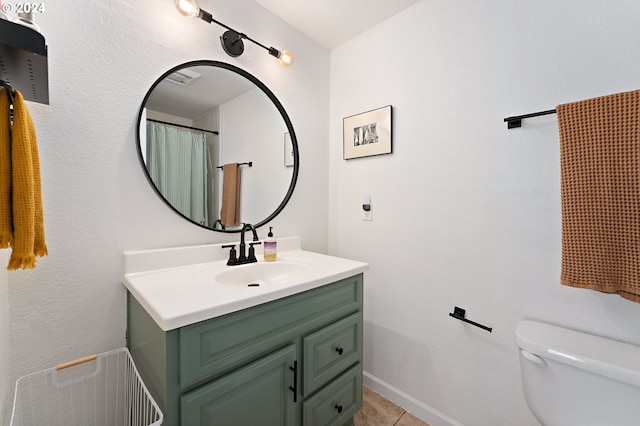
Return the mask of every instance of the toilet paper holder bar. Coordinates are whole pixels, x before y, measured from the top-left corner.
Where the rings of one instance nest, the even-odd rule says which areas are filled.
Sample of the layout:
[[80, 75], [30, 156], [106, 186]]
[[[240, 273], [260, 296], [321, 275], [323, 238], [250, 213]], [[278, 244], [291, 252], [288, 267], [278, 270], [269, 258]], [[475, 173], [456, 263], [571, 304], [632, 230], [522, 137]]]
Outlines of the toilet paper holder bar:
[[489, 332], [492, 332], [492, 328], [478, 323], [465, 318], [466, 310], [458, 307], [456, 306], [453, 313], [449, 313], [449, 316], [483, 329]]

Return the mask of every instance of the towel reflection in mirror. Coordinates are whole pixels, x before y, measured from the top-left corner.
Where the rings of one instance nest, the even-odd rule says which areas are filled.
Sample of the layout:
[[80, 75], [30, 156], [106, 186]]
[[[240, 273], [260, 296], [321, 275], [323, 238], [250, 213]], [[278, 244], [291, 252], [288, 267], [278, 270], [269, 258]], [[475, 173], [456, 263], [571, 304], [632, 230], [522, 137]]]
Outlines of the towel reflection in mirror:
[[228, 226], [236, 226], [240, 224], [240, 168], [238, 163], [231, 163], [223, 165], [223, 178], [222, 201], [222, 206], [220, 212], [220, 218], [225, 227]]

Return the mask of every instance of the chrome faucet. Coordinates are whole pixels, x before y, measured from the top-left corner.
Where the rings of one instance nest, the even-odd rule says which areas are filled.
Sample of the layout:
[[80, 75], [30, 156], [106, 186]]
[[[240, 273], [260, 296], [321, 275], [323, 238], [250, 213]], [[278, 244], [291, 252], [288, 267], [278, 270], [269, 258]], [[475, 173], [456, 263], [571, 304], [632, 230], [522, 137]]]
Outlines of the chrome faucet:
[[[243, 227], [241, 231], [241, 239], [240, 241], [238, 257], [236, 258], [235, 244], [229, 245], [223, 245], [222, 248], [231, 248], [229, 258], [227, 264], [231, 266], [257, 262], [254, 246], [261, 244], [254, 226], [248, 223], [243, 223]], [[246, 250], [245, 233], [248, 229], [252, 231], [253, 242], [249, 243], [249, 247], [248, 256]]]

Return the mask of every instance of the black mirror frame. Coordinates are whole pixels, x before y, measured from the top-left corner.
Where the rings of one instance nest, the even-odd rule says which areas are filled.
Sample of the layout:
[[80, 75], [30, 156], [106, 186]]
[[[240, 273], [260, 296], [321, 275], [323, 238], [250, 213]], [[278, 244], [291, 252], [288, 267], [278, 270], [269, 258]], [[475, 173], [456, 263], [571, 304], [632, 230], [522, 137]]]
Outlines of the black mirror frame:
[[136, 148], [141, 166], [149, 183], [155, 192], [165, 204], [171, 208], [178, 215], [192, 223], [202, 228], [212, 231], [227, 233], [239, 233], [242, 229], [216, 229], [205, 226], [185, 216], [169, 203], [158, 189], [150, 176], [145, 164], [141, 149], [140, 130], [142, 115], [147, 101], [150, 95], [159, 83], [163, 81], [169, 75], [181, 69], [194, 66], [208, 65], [227, 69], [240, 75], [248, 79], [264, 92], [275, 105], [284, 120], [292, 142], [293, 152], [293, 171], [291, 183], [287, 192], [283, 200], [273, 213], [263, 220], [255, 224], [251, 224], [256, 228], [265, 225], [276, 217], [284, 208], [289, 201], [292, 195], [296, 184], [299, 171], [299, 153], [296, 135], [289, 116], [280, 102], [269, 88], [253, 75], [242, 69], [233, 65], [219, 61], [209, 60], [197, 60], [180, 64], [167, 71], [156, 80], [147, 92], [140, 107], [137, 121], [136, 132]]

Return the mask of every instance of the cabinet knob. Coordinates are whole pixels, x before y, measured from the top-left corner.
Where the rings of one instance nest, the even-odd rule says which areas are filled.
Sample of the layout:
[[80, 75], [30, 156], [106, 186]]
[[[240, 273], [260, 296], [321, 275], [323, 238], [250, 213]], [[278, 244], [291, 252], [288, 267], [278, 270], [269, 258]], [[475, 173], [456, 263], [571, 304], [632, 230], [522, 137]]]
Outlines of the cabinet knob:
[[342, 355], [343, 353], [343, 348], [339, 347], [335, 349], [337, 350], [335, 351], [339, 354], [337, 355]]
[[343, 409], [343, 406], [341, 405], [335, 405], [335, 408], [339, 414], [342, 413]]

